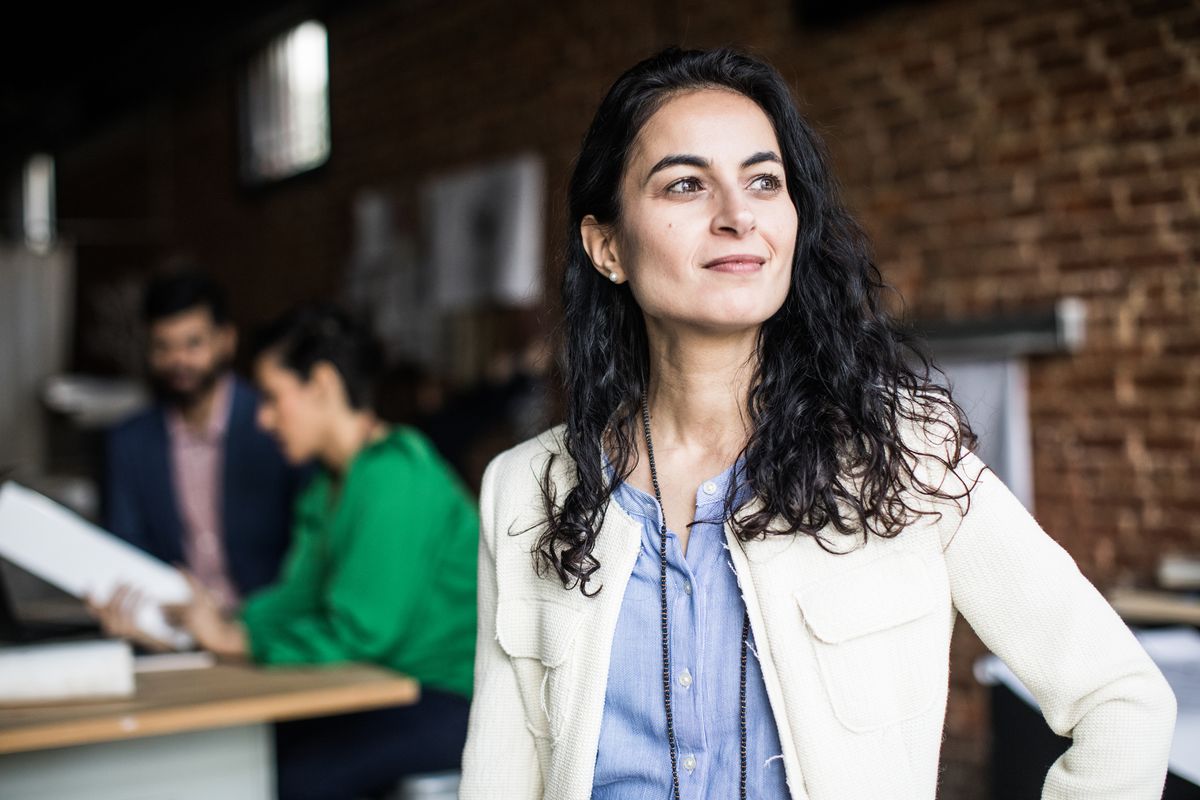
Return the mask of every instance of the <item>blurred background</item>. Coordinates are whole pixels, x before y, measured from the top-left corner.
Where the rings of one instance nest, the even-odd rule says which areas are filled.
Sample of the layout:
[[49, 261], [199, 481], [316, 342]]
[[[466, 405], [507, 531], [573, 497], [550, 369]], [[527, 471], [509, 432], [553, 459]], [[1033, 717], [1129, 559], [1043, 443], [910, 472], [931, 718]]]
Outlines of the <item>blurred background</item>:
[[[387, 346], [389, 370], [380, 405], [385, 417], [422, 426], [474, 489], [489, 457], [561, 418], [551, 358], [567, 176], [578, 144], [604, 89], [626, 66], [667, 45], [740, 45], [776, 64], [826, 138], [850, 203], [873, 238], [884, 277], [901, 292], [894, 308], [927, 338], [983, 435], [983, 454], [1100, 588], [1153, 587], [1164, 558], [1200, 552], [1200, 1], [1157, 1], [643, 0], [639, 2], [350, 1], [337, 3], [258, 2], [121, 6], [20, 4], [7, 9], [0, 75], [0, 467], [90, 515], [97, 514], [101, 430], [145, 402], [139, 296], [148, 276], [201, 263], [229, 290], [232, 317], [244, 333], [299, 302], [333, 297], [369, 321]], [[985, 649], [960, 619], [943, 762], [943, 798], [983, 797], [992, 745], [988, 693], [971, 668]]]

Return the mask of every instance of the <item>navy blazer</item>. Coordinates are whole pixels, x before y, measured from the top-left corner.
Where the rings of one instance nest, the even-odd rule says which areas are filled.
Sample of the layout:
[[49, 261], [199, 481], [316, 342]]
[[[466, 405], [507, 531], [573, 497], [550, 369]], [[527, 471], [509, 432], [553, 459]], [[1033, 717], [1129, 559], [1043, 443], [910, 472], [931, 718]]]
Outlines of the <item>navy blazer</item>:
[[[275, 580], [290, 540], [292, 500], [311, 470], [291, 467], [285, 462], [275, 441], [256, 426], [257, 393], [243, 381], [235, 379], [225, 445], [221, 516], [227, 565], [233, 585], [243, 596]], [[183, 526], [173, 482], [165, 410], [157, 405], [117, 425], [108, 435], [104, 497], [105, 524], [110, 531], [167, 563], [184, 563]]]

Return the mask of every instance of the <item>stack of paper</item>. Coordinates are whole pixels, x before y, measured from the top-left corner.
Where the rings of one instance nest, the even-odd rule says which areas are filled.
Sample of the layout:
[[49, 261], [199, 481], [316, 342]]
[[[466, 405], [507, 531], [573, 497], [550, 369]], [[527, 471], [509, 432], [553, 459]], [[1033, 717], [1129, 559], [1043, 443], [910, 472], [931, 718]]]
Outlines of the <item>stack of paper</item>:
[[135, 693], [134, 662], [130, 646], [124, 641], [108, 640], [0, 648], [0, 704], [16, 704], [83, 699], [104, 699], [128, 697]]

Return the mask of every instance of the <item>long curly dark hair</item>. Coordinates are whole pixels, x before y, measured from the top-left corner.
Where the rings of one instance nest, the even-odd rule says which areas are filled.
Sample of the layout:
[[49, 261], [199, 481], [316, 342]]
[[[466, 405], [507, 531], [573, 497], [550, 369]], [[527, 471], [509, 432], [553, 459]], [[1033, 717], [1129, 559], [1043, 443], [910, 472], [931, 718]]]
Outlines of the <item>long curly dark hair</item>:
[[[533, 550], [537, 568], [588, 594], [588, 580], [600, 566], [592, 553], [613, 488], [635, 468], [641, 426], [641, 402], [650, 379], [646, 327], [629, 287], [606, 281], [591, 264], [580, 234], [580, 222], [590, 213], [602, 224], [620, 223], [619, 187], [632, 144], [651, 116], [671, 97], [685, 91], [710, 88], [732, 90], [756, 102], [770, 120], [780, 145], [788, 192], [799, 217], [789, 292], [781, 308], [761, 326], [746, 408], [751, 432], [742, 454], [746, 479], [760, 503], [754, 512], [734, 515], [732, 486], [724, 511], [742, 542], [770, 534], [814, 536], [827, 550], [826, 527], [847, 535], [895, 537], [921, 513], [905, 496], [906, 487], [957, 501], [969, 493], [951, 494], [918, 478], [917, 458], [931, 455], [953, 469], [963, 446], [974, 448], [977, 439], [949, 391], [931, 380], [932, 361], [881, 305], [885, 286], [865, 235], [843, 205], [821, 138], [799, 113], [784, 79], [769, 64], [730, 49], [700, 51], [671, 48], [635, 65], [617, 80], [601, 103], [586, 134], [570, 181], [568, 230], [562, 291], [564, 317], [561, 368], [566, 383], [567, 419], [563, 444], [578, 479], [560, 500], [551, 476], [553, 453], [541, 478], [546, 523]], [[914, 424], [954, 444], [939, 455], [913, 449], [903, 431]], [[614, 475], [610, 482], [603, 467], [602, 447], [608, 447]]]

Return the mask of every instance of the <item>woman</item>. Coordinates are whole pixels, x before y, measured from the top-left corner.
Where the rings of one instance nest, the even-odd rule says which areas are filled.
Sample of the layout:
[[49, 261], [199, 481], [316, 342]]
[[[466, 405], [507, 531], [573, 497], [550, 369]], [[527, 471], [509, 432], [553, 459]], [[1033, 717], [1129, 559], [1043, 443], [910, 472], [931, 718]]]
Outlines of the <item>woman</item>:
[[[371, 385], [379, 358], [376, 343], [338, 311], [316, 309], [296, 312], [265, 331], [255, 355], [255, 374], [262, 393], [258, 424], [277, 437], [288, 460], [297, 464], [316, 459], [322, 468], [297, 500], [294, 539], [277, 583], [249, 597], [234, 620], [223, 616], [212, 594], [192, 579], [193, 602], [173, 613], [202, 647], [228, 658], [248, 658], [263, 664], [308, 664], [347, 661], [380, 663], [421, 682], [421, 699], [416, 705], [278, 725], [276, 734], [280, 798], [356, 798], [388, 789], [404, 774], [458, 768], [465, 736], [474, 658], [475, 584], [478, 519], [472, 500], [424, 437], [411, 428], [385, 426], [371, 410]], [[129, 629], [116, 620], [109, 627]]]
[[1051, 727], [1075, 741], [1046, 777], [1044, 798], [1152, 798], [1161, 792], [1174, 717], [1174, 699], [1162, 676], [1105, 601], [997, 478], [967, 448], [975, 439], [951, 396], [931, 382], [928, 361], [916, 370], [905, 359], [913, 350], [881, 307], [882, 284], [863, 235], [839, 201], [822, 147], [773, 68], [736, 52], [671, 50], [635, 65], [612, 86], [592, 121], [572, 177], [564, 285], [567, 424], [498, 456], [487, 468], [482, 491], [476, 684], [464, 765], [462, 798], [808, 798], [814, 800], [935, 797], [946, 699], [951, 630], [958, 611], [1034, 692]]

